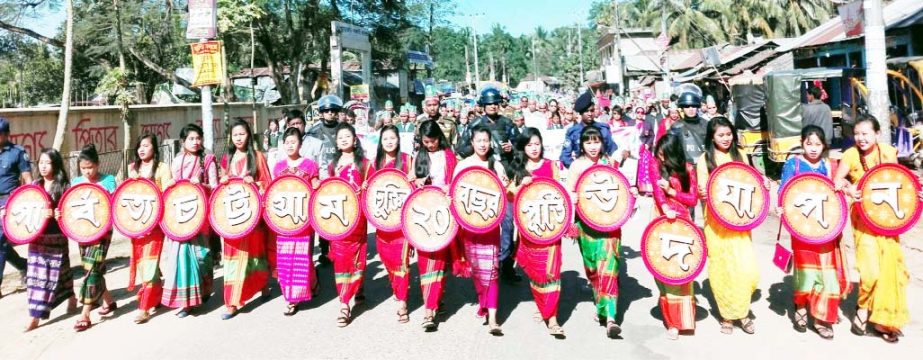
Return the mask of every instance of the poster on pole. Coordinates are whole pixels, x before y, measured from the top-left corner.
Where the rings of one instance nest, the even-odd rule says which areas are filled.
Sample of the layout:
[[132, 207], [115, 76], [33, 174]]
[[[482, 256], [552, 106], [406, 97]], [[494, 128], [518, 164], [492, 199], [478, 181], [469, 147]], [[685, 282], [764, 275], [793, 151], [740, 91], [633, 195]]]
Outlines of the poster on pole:
[[846, 37], [853, 37], [863, 35], [864, 31], [864, 18], [863, 1], [855, 1], [847, 3], [838, 6], [838, 12], [844, 27]]
[[208, 41], [204, 42], [190, 44], [192, 53], [192, 58], [194, 73], [192, 86], [196, 87], [221, 84], [224, 80], [225, 73], [222, 53], [223, 49], [220, 41]]
[[189, 14], [186, 34], [186, 38], [190, 40], [211, 39], [217, 37], [217, 0], [188, 0], [188, 8]]

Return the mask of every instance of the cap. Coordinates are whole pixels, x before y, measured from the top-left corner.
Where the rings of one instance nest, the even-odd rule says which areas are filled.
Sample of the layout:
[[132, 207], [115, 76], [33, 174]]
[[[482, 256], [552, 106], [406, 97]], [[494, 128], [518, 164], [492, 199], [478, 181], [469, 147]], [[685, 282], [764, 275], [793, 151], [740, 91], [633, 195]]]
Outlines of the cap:
[[10, 126], [9, 122], [6, 118], [0, 117], [0, 133], [9, 133], [10, 131]]
[[588, 92], [585, 92], [576, 99], [574, 107], [574, 111], [581, 114], [587, 111], [593, 104], [592, 98], [593, 98], [592, 94]]

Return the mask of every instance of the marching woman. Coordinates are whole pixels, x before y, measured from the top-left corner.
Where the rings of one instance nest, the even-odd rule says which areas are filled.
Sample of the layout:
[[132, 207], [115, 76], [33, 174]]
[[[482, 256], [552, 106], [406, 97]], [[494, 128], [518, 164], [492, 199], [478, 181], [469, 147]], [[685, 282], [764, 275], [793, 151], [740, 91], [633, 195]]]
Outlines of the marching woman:
[[[759, 276], [750, 231], [737, 231], [728, 229], [705, 210], [705, 232], [708, 258], [707, 265], [710, 283], [721, 318], [721, 332], [730, 335], [733, 331], [733, 323], [738, 322], [744, 333], [751, 334], [755, 332], [754, 322], [749, 317], [751, 297], [757, 287]], [[697, 166], [697, 182], [700, 198], [707, 201], [707, 185], [710, 173], [723, 164], [734, 161], [742, 163], [742, 157], [739, 151], [737, 133], [732, 123], [725, 117], [715, 117], [707, 124], [705, 152], [696, 162]], [[764, 181], [763, 186], [768, 188], [768, 181]]]
[[[799, 332], [806, 332], [808, 323], [808, 312], [814, 319], [814, 329], [823, 339], [833, 339], [832, 324], [838, 320], [839, 300], [849, 294], [851, 284], [847, 281], [842, 261], [843, 257], [839, 247], [841, 236], [827, 244], [813, 245], [802, 241], [792, 234], [792, 247], [794, 263], [794, 303], [796, 307], [794, 328]], [[826, 177], [832, 176], [830, 163], [826, 160], [827, 144], [823, 130], [814, 124], [802, 128], [801, 139], [803, 154], [791, 158], [783, 165], [780, 190], [795, 176], [801, 173], [817, 173]], [[781, 217], [783, 209], [777, 208], [776, 213]]]
[[[621, 329], [615, 320], [617, 308], [619, 263], [621, 229], [609, 232], [601, 232], [588, 227], [578, 215], [575, 223], [578, 233], [578, 243], [581, 253], [587, 278], [593, 289], [597, 320], [606, 326], [606, 333], [609, 338], [616, 338], [621, 333]], [[580, 155], [571, 165], [569, 169], [566, 188], [570, 191], [573, 199], [577, 198], [575, 193], [578, 179], [582, 173], [590, 167], [597, 164], [618, 167], [604, 152], [602, 134], [596, 126], [585, 126], [580, 134]]]
[[[176, 315], [181, 318], [188, 316], [193, 309], [203, 304], [210, 298], [213, 288], [213, 264], [209, 240], [212, 234], [209, 226], [205, 226], [200, 234], [186, 241], [177, 241], [167, 236], [164, 242], [160, 265], [164, 280], [161, 304], [168, 307], [181, 309]], [[187, 180], [194, 184], [201, 184], [208, 194], [218, 184], [218, 167], [213, 154], [206, 155], [202, 146], [202, 128], [195, 124], [190, 124], [181, 129], [180, 134], [183, 149], [174, 158], [171, 165], [171, 184], [176, 181]]]
[[[427, 185], [437, 186], [447, 192], [456, 167], [456, 157], [438, 124], [431, 119], [420, 123], [417, 154], [413, 160], [411, 181], [418, 188]], [[425, 310], [424, 320], [421, 326], [425, 331], [430, 332], [438, 330], [435, 315], [439, 311], [444, 290], [446, 265], [452, 260], [452, 245], [447, 248], [436, 252], [417, 251], [417, 263], [420, 275], [420, 281]]]
[[[82, 332], [92, 326], [89, 316], [92, 309], [102, 303], [99, 313], [100, 316], [111, 316], [118, 307], [107, 288], [104, 276], [106, 272], [105, 260], [111, 240], [112, 233], [110, 232], [93, 245], [79, 245], [85, 274], [80, 290], [80, 295], [83, 305], [83, 310], [74, 327], [77, 332]], [[78, 164], [82, 176], [72, 179], [71, 185], [86, 183], [98, 184], [111, 193], [115, 191], [116, 187], [115, 177], [109, 174], [100, 174], [99, 169], [99, 157], [94, 144], [87, 144], [81, 151], [78, 158]]]
[[[27, 332], [37, 328], [41, 319], [49, 319], [51, 310], [67, 300], [67, 313], [74, 313], [77, 308], [77, 301], [73, 289], [73, 276], [71, 272], [68, 245], [68, 239], [62, 234], [57, 221], [60, 217], [58, 210], [48, 210], [42, 215], [50, 219], [42, 235], [28, 245], [28, 264], [26, 277], [28, 306], [31, 321], [25, 330]], [[58, 151], [53, 149], [44, 149], [41, 154], [38, 163], [39, 177], [33, 184], [40, 185], [50, 197], [52, 209], [57, 209], [57, 203], [70, 185], [62, 157]]]
[[[499, 226], [484, 234], [477, 234], [460, 229], [458, 239], [464, 248], [465, 263], [470, 267], [470, 272], [479, 301], [478, 316], [482, 317], [486, 316], [490, 334], [497, 336], [503, 336], [502, 330], [497, 321], [497, 312], [499, 292], [499, 262], [500, 240], [500, 227]], [[499, 177], [504, 188], [507, 186], [508, 182], [505, 170], [502, 164], [496, 161], [494, 156], [490, 131], [487, 127], [477, 126], [471, 130], [471, 145], [474, 153], [457, 164], [453, 176], [457, 176], [463, 170], [477, 167], [487, 169]], [[506, 203], [506, 197], [504, 192], [501, 196], [501, 205]]]
[[[274, 248], [270, 242], [265, 224], [260, 222], [249, 235], [237, 240], [224, 239], [223, 257], [224, 281], [224, 298], [227, 311], [220, 317], [224, 320], [233, 318], [246, 301], [262, 290], [263, 300], [269, 297], [268, 279], [273, 268]], [[260, 192], [264, 191], [271, 178], [264, 156], [253, 144], [252, 133], [249, 123], [239, 118], [231, 126], [231, 145], [221, 162], [222, 167], [220, 183], [225, 184], [232, 178], [238, 178], [249, 184], [256, 184]]]
[[[138, 306], [141, 313], [133, 320], [137, 324], [146, 323], [150, 318], [150, 310], [160, 305], [163, 290], [159, 263], [164, 243], [164, 234], [158, 225], [148, 235], [132, 240], [132, 252], [128, 290], [134, 290], [136, 273], [141, 279], [141, 286], [138, 292]], [[161, 160], [157, 137], [152, 134], [146, 134], [141, 136], [136, 144], [135, 150], [136, 160], [129, 166], [129, 177], [133, 179], [138, 178], [145, 178], [151, 180], [162, 190], [172, 179], [170, 170]]]
[[[906, 290], [909, 280], [909, 274], [905, 264], [899, 237], [877, 234], [859, 216], [859, 207], [853, 205], [851, 217], [856, 247], [856, 265], [860, 278], [856, 314], [852, 321], [851, 331], [857, 335], [866, 335], [869, 322], [874, 325], [873, 329], [885, 342], [896, 343], [902, 334], [900, 329], [909, 322], [909, 312], [907, 302]], [[854, 126], [855, 146], [844, 152], [835, 177], [836, 190], [843, 190], [850, 197], [858, 201], [868, 194], [862, 194], [856, 185], [866, 172], [881, 163], [897, 163], [897, 153], [895, 148], [887, 144], [878, 144], [880, 129], [879, 121], [872, 116], [866, 115], [858, 118]]]
[[[353, 305], [358, 305], [364, 302], [363, 287], [363, 274], [366, 267], [367, 241], [367, 221], [360, 210], [358, 222], [350, 234], [342, 240], [330, 242], [330, 252], [333, 262], [336, 287], [341, 304], [340, 315], [337, 319], [338, 327], [346, 327], [351, 321], [352, 317], [351, 312]], [[339, 178], [348, 182], [357, 192], [365, 181], [369, 166], [364, 157], [364, 151], [353, 127], [347, 123], [341, 123], [336, 129], [336, 152], [328, 169], [329, 176]]]
[[[376, 234], [376, 247], [382, 262], [387, 270], [391, 287], [399, 307], [397, 313], [399, 323], [409, 323], [409, 314], [406, 301], [408, 296], [410, 276], [409, 263], [410, 245], [401, 230], [390, 232], [378, 230]], [[384, 169], [396, 169], [407, 175], [410, 171], [412, 161], [410, 156], [401, 152], [400, 148], [399, 129], [393, 125], [386, 125], [380, 130], [379, 143], [373, 167], [372, 172]]]
[[[515, 259], [523, 268], [530, 280], [530, 286], [538, 311], [536, 320], [545, 322], [550, 335], [560, 339], [566, 338], [564, 331], [557, 321], [557, 314], [561, 288], [560, 273], [562, 265], [562, 254], [560, 241], [549, 245], [542, 245], [531, 242], [525, 237], [520, 235], [520, 242]], [[509, 190], [510, 196], [514, 197], [524, 187], [532, 182], [536, 178], [546, 178], [558, 181], [558, 163], [548, 159], [544, 159], [542, 135], [538, 130], [533, 128], [526, 128], [517, 140], [514, 155], [510, 165], [509, 175], [510, 179]]]
[[[683, 140], [680, 135], [670, 133], [660, 138], [656, 143], [654, 150], [656, 157], [646, 169], [650, 178], [656, 182], [652, 190], [658, 215], [664, 215], [669, 219], [681, 218], [692, 221], [688, 208], [694, 207], [698, 201], [696, 171], [693, 165], [686, 162], [683, 146]], [[694, 281], [681, 285], [671, 285], [656, 281], [660, 294], [659, 305], [667, 331], [667, 337], [672, 340], [677, 339], [680, 331], [695, 331], [695, 308]]]
[[[315, 232], [309, 227], [303, 232], [295, 236], [276, 235], [277, 276], [282, 293], [288, 304], [284, 316], [294, 316], [298, 311], [298, 303], [311, 300], [317, 289], [318, 283], [312, 257], [312, 238]], [[298, 128], [287, 128], [283, 135], [281, 147], [286, 157], [275, 165], [273, 171], [273, 178], [289, 175], [293, 175], [308, 180], [312, 188], [316, 189], [319, 183], [318, 178], [318, 165], [310, 159], [301, 156], [299, 151], [302, 141], [302, 134]]]

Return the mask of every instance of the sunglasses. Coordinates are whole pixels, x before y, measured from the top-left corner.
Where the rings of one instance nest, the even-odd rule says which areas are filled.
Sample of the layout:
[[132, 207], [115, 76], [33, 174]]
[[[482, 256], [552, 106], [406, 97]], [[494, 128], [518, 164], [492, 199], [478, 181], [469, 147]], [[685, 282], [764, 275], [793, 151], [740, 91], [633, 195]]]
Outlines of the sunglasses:
[[334, 110], [330, 109], [323, 109], [325, 110], [321, 110], [318, 112], [322, 114], [327, 113], [334, 112]]

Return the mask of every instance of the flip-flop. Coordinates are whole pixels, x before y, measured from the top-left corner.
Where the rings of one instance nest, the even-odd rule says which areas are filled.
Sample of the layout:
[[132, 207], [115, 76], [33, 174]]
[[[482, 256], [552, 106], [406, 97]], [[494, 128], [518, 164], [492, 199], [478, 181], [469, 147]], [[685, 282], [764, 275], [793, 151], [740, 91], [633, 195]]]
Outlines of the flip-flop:
[[284, 311], [284, 316], [293, 316], [298, 313], [299, 309], [298, 308], [298, 304], [291, 304], [291, 303], [287, 305], [287, 308], [285, 312]]
[[748, 334], [754, 334], [755, 332], [755, 326], [753, 320], [749, 318], [745, 318], [741, 320], [740, 321], [740, 326], [743, 331]]
[[722, 322], [720, 331], [724, 334], [729, 335], [733, 333], [733, 325], [731, 322], [727, 321], [728, 322]]
[[615, 322], [613, 321], [609, 321], [606, 326], [606, 329], [607, 337], [614, 339], [618, 337], [621, 334], [622, 330], [619, 325]]
[[410, 319], [409, 318], [409, 313], [408, 309], [405, 308], [397, 311], [398, 321], [400, 323], [408, 323]]
[[489, 334], [499, 337], [499, 336], [503, 336], [502, 328], [498, 325], [490, 325], [489, 328]]
[[552, 325], [552, 326], [548, 328], [549, 332], [549, 336], [550, 335], [557, 339], [565, 339], [566, 337], [565, 333], [563, 329], [560, 325]]
[[79, 319], [74, 326], [74, 330], [77, 332], [82, 332], [92, 327], [92, 323], [90, 320], [84, 319]]
[[108, 316], [113, 313], [118, 309], [118, 306], [116, 302], [112, 302], [111, 304], [106, 304], [100, 308], [99, 312], [97, 313], [101, 316]]
[[338, 327], [342, 328], [348, 326], [350, 322], [350, 319], [351, 313], [350, 309], [345, 308], [341, 308], [340, 310], [340, 314], [341, 314], [337, 319], [337, 323]]
[[423, 322], [421, 325], [425, 332], [433, 332], [437, 330], [437, 326], [435, 322], [435, 317], [431, 315], [432, 316], [427, 316], [425, 317]]

